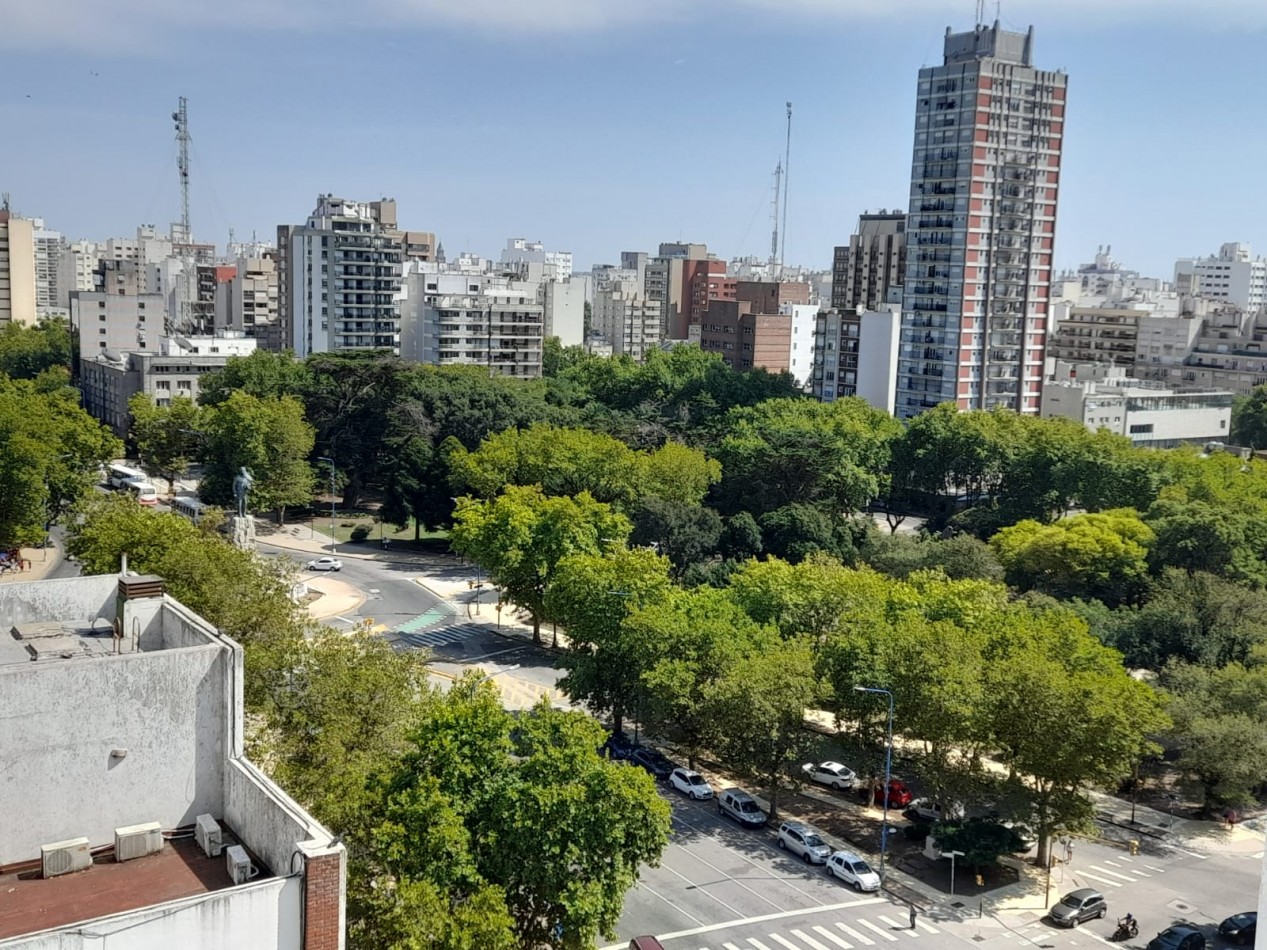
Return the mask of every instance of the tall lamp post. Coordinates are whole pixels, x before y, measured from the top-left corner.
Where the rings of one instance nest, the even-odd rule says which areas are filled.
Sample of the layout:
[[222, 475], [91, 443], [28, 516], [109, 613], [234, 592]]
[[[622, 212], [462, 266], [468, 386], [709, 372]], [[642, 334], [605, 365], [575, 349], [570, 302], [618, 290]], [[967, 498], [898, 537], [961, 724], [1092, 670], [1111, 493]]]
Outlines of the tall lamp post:
[[883, 809], [880, 858], [880, 877], [883, 882], [885, 875], [885, 861], [887, 852], [888, 822], [888, 812], [890, 793], [892, 748], [893, 740], [894, 699], [891, 690], [855, 685], [853, 690], [860, 692], [885, 695], [888, 700], [888, 724], [885, 763], [885, 776], [883, 792]]
[[333, 459], [329, 457], [318, 457], [317, 461], [327, 463], [330, 467], [331, 514], [331, 548], [332, 554], [337, 552], [337, 538], [335, 532], [336, 510], [336, 472], [335, 463]]
[[964, 856], [964, 852], [952, 850], [946, 852], [942, 852], [943, 857], [950, 857], [951, 861], [950, 884], [950, 896], [954, 897], [955, 865], [955, 858]]

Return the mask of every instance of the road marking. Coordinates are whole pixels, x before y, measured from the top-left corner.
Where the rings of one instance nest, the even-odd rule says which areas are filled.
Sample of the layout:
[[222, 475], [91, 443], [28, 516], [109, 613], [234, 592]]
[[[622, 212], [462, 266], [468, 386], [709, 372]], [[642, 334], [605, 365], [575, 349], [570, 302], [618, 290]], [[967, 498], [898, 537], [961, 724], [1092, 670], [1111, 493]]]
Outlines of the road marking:
[[866, 927], [881, 936], [885, 941], [896, 942], [898, 938], [865, 919], [861, 919], [856, 922], [862, 926]]
[[802, 930], [794, 929], [790, 932], [799, 939], [803, 941], [810, 946], [811, 950], [830, 950], [832, 949], [809, 935]]
[[733, 943], [728, 942], [723, 944], [724, 950], [742, 950], [737, 945]]
[[1165, 873], [1165, 869], [1163, 868], [1150, 865], [1144, 865], [1147, 867], [1156, 872], [1161, 873]]
[[895, 930], [902, 930], [913, 937], [919, 936], [918, 931], [903, 927], [899, 922], [885, 915], [876, 915], [883, 921]]
[[679, 850], [690, 857], [721, 875], [727, 880], [736, 884], [762, 901], [778, 909], [779, 904], [743, 883], [740, 879], [727, 874], [724, 870], [701, 857], [683, 845], [678, 845]]
[[843, 950], [853, 950], [853, 945], [829, 931], [826, 927], [817, 925], [812, 928], [824, 938], [832, 942]]
[[757, 950], [771, 950], [768, 946], [756, 938], [750, 937], [746, 940]]
[[875, 942], [872, 939], [849, 927], [843, 923], [837, 922], [836, 927], [855, 939], [861, 944], [865, 946], [873, 946]]
[[739, 915], [741, 912], [714, 895], [705, 888], [697, 886], [694, 882], [669, 866], [663, 859], [660, 866], [667, 870], [671, 873], [685, 881], [687, 885], [713, 900], [734, 914]]
[[776, 933], [768, 934], [769, 938], [777, 942], [783, 946], [792, 950], [804, 950], [798, 947], [790, 941]]
[[1120, 882], [1106, 878], [1100, 877], [1085, 870], [1076, 873], [1079, 873], [1083, 876], [1104, 884], [1116, 887], [1122, 886]]
[[926, 931], [926, 932], [935, 934], [940, 932], [938, 929], [926, 923], [922, 920], [917, 920], [916, 922], [918, 927]]
[[1090, 865], [1092, 869], [1101, 873], [1106, 874], [1124, 881], [1130, 882], [1134, 882], [1135, 878], [1101, 867], [1098, 865]]
[[674, 902], [643, 882], [639, 880], [638, 885], [692, 921], [699, 925], [704, 925], [701, 920], [680, 907]]
[[[739, 918], [724, 922], [658, 936], [661, 941], [698, 935], [736, 927], [801, 916], [851, 908], [879, 903], [888, 903], [887, 898], [863, 898], [851, 901], [813, 907], [790, 910], [748, 918]], [[627, 943], [619, 943], [602, 948], [602, 950], [627, 950]], [[871, 944], [870, 940], [862, 937], [862, 943]], [[844, 930], [851, 932], [841, 924], [836, 925]]]

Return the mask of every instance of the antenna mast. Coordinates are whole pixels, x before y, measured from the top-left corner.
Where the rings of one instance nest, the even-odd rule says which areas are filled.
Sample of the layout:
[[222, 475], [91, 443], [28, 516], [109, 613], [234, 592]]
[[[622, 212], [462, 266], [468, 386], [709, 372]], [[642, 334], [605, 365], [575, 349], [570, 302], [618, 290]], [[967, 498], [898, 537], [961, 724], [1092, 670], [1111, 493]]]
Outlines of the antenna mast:
[[772, 276], [778, 260], [780, 231], [779, 225], [781, 190], [783, 171], [781, 160], [774, 171], [774, 192], [772, 222], [773, 223], [771, 248], [769, 260]]
[[778, 258], [779, 277], [781, 276], [784, 259], [784, 254], [786, 239], [786, 226], [788, 202], [787, 194], [790, 164], [790, 148], [792, 117], [792, 104], [789, 100], [786, 104], [787, 128], [785, 158], [783, 164], [783, 197], [782, 220], [780, 231], [780, 244]]
[[190, 244], [192, 240], [190, 217], [189, 190], [189, 147], [190, 139], [187, 112], [187, 99], [179, 96], [178, 110], [172, 113], [172, 118], [175, 123], [176, 135], [179, 151], [177, 160], [181, 191], [181, 227], [183, 232], [181, 243]]

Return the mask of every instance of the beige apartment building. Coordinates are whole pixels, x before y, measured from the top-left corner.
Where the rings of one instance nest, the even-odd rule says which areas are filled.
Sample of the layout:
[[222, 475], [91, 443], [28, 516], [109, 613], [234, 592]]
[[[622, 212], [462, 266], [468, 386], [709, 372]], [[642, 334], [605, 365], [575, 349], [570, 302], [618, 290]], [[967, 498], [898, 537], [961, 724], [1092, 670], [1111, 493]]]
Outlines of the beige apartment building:
[[34, 232], [33, 222], [16, 216], [5, 207], [0, 212], [0, 328], [12, 322], [30, 325], [36, 323], [36, 274]]

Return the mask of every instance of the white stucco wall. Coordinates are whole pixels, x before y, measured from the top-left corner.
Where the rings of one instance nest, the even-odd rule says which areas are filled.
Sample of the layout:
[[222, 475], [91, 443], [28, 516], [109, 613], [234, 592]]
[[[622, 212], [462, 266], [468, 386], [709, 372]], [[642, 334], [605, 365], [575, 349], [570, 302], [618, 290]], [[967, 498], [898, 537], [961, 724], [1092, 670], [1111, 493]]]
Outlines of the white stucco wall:
[[33, 584], [14, 584], [0, 585], [0, 635], [6, 636], [14, 624], [39, 621], [67, 621], [82, 622], [86, 627], [95, 617], [102, 616], [112, 620], [114, 616], [118, 579], [118, 575], [98, 575], [85, 577], [48, 580]]
[[302, 877], [293, 877], [261, 881], [140, 910], [76, 924], [62, 930], [0, 940], [0, 950], [185, 950], [233, 948], [301, 950], [301, 904], [303, 897]]
[[[86, 835], [93, 847], [112, 844], [114, 828], [157, 820], [165, 830], [191, 824], [199, 813], [223, 814], [224, 766], [228, 751], [230, 718], [226, 709], [233, 654], [214, 644], [136, 654], [0, 665], [0, 711], [7, 727], [0, 733], [0, 762], [12, 766], [0, 771], [0, 865], [39, 859], [41, 844]], [[126, 757], [111, 756], [114, 749], [127, 749]]]
[[886, 303], [881, 311], [863, 313], [860, 318], [860, 327], [856, 394], [875, 408], [893, 413], [895, 408], [901, 326], [901, 311]]

